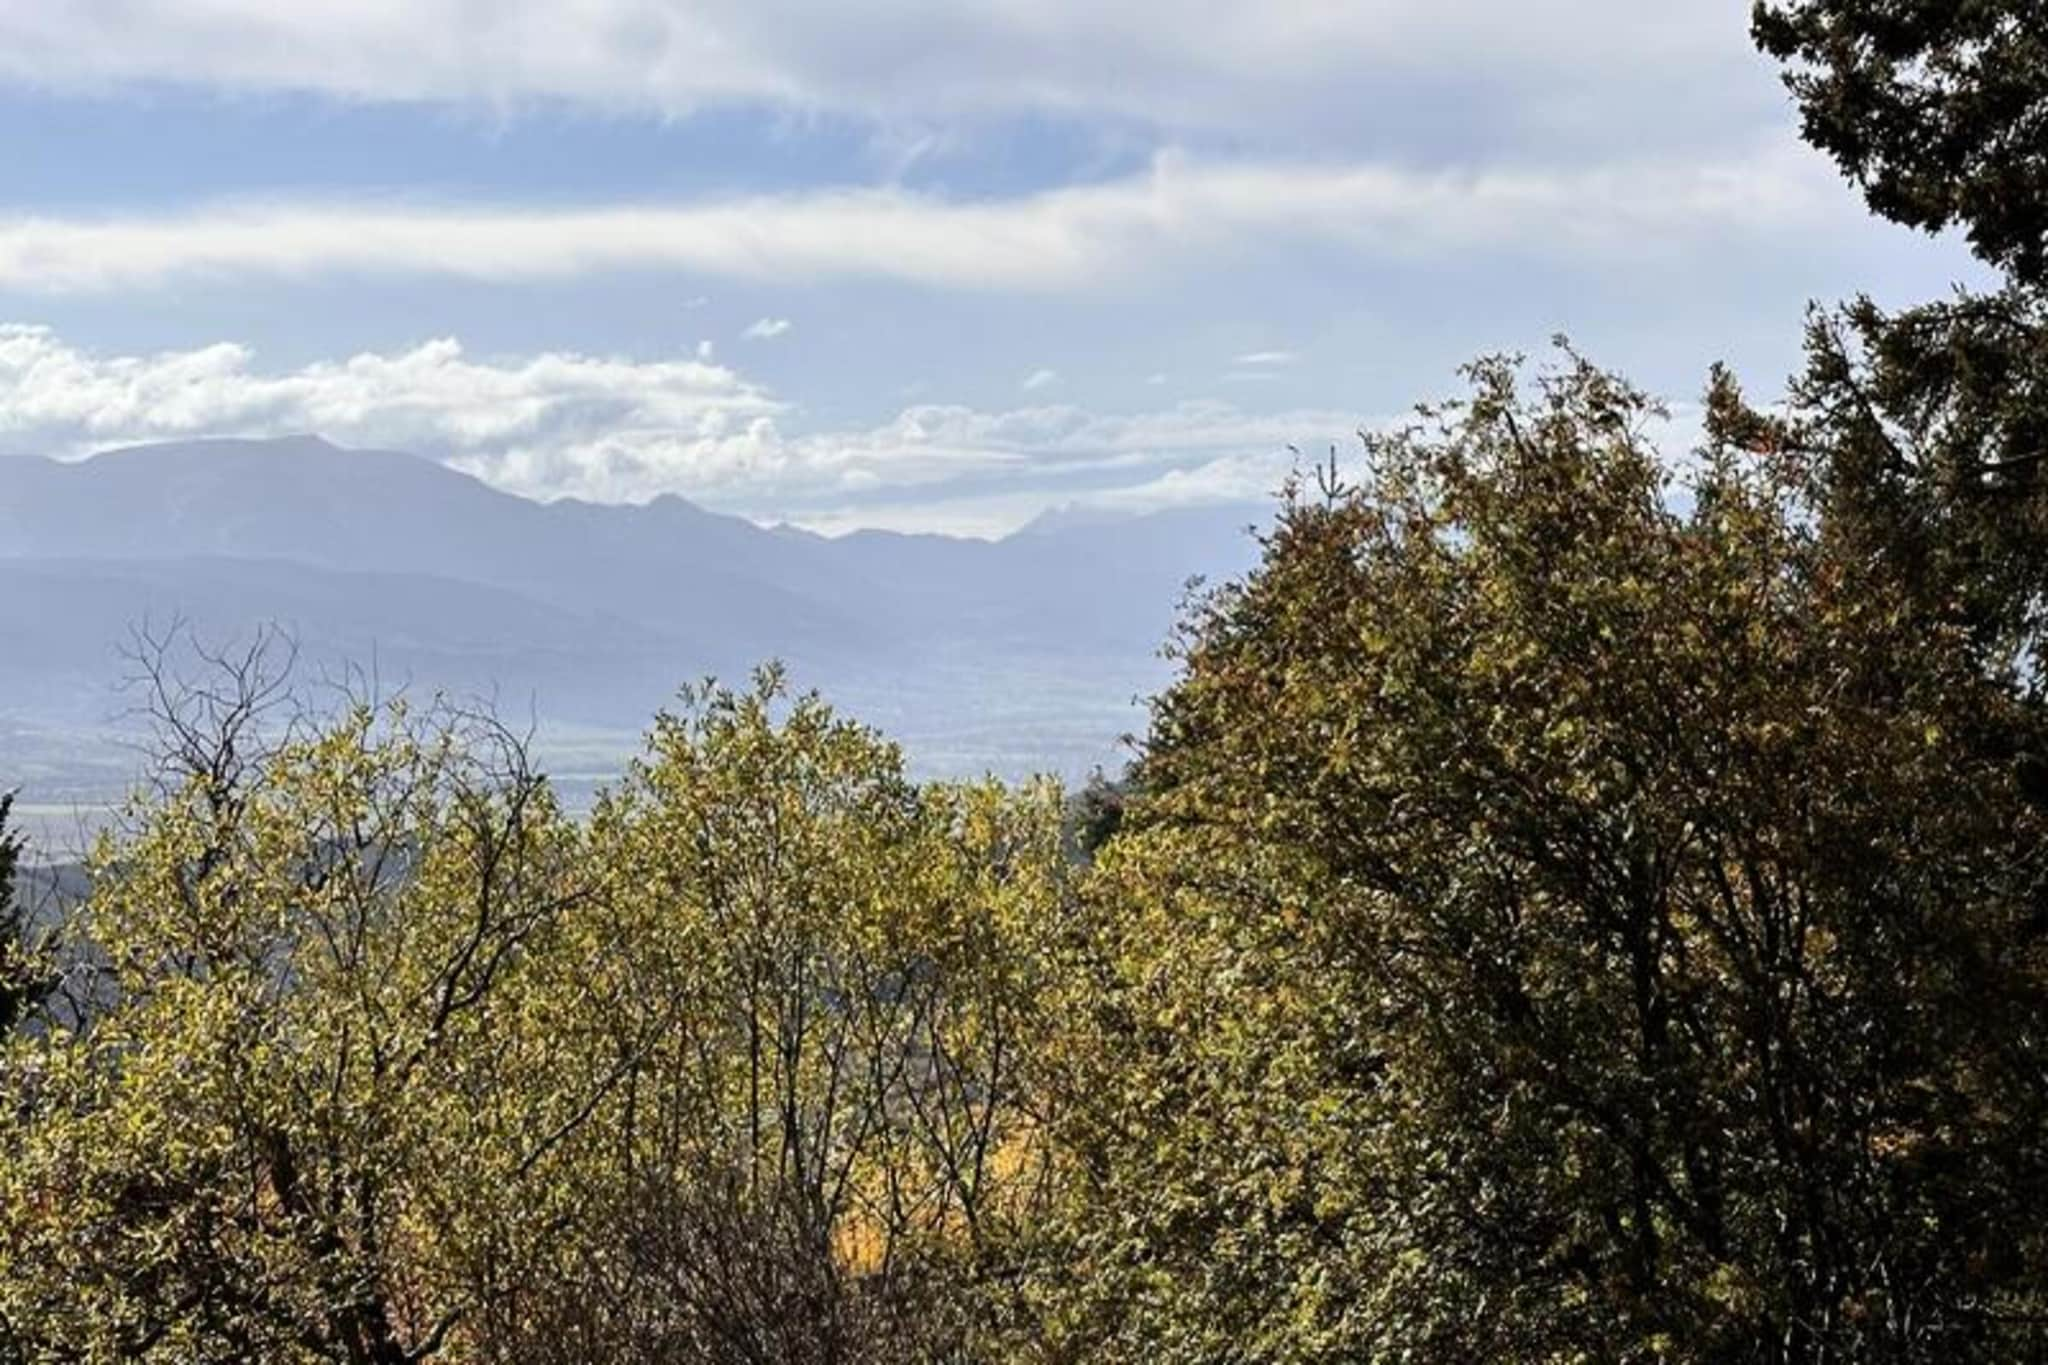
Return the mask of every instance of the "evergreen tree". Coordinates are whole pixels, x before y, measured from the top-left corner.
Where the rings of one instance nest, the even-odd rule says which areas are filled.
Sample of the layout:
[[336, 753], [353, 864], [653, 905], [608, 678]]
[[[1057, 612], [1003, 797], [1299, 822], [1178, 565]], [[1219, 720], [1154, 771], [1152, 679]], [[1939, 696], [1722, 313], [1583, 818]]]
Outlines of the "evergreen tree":
[[1807, 141], [1832, 155], [1879, 215], [1930, 232], [1959, 225], [1981, 256], [2030, 286], [2048, 279], [2048, 37], [2038, 5], [2026, 0], [1764, 0], [1754, 9], [1753, 32], [1761, 48], [1787, 64], [1786, 82], [1800, 104]]
[[0, 794], [0, 1037], [11, 1031], [30, 1007], [35, 992], [30, 967], [29, 926], [25, 909], [17, 901], [16, 882], [23, 845], [19, 833], [8, 828], [14, 799], [12, 792]]

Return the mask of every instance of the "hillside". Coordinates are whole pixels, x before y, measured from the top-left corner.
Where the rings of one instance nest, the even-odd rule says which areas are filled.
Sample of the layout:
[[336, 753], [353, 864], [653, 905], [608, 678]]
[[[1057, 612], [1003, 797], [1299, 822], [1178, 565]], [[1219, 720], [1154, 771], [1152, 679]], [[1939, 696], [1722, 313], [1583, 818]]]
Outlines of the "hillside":
[[1156, 655], [1188, 578], [1234, 574], [1251, 562], [1253, 508], [1202, 508], [1137, 517], [1049, 516], [1000, 541], [873, 532], [830, 538], [713, 513], [671, 496], [641, 506], [527, 501], [424, 458], [297, 439], [208, 441], [120, 449], [71, 463], [30, 456], [0, 459], [0, 552], [16, 590], [0, 596], [0, 627], [12, 643], [0, 661], [0, 763], [36, 751], [30, 785], [47, 780], [53, 731], [90, 742], [119, 728], [122, 642], [135, 623], [183, 618], [214, 639], [275, 622], [299, 639], [304, 667], [321, 675], [351, 664], [373, 668], [383, 685], [490, 697], [556, 732], [615, 734], [619, 750], [678, 684], [712, 673], [731, 676], [768, 657], [904, 737], [918, 766], [934, 771], [1081, 769], [1114, 758], [1117, 737], [1139, 721], [1132, 700], [1163, 677]]

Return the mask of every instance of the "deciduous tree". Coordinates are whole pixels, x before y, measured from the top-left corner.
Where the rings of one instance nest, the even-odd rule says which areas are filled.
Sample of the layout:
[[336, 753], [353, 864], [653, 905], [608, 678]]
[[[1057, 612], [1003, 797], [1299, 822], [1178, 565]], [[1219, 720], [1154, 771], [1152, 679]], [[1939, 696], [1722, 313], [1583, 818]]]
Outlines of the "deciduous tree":
[[1966, 627], [1836, 535], [1801, 466], [1718, 379], [1711, 438], [1688, 488], [1673, 490], [1650, 436], [1657, 409], [1629, 386], [1569, 355], [1534, 382], [1506, 360], [1475, 366], [1471, 396], [1368, 446], [1350, 485], [1295, 492], [1250, 579], [1215, 596], [1190, 624], [1183, 676], [1157, 703], [1143, 795], [1105, 856], [1100, 891], [1126, 916], [1110, 983], [1085, 1015], [1099, 1075], [1068, 1129], [1083, 1156], [1067, 1292], [1051, 1294], [1082, 1349], [1133, 1359], [2009, 1359], [2028, 1350], [2048, 1271], [2039, 1230], [2009, 1213], [2045, 1198], [2047, 942], [2036, 906], [2043, 818], [1993, 752], [2041, 733], [2029, 682], [1963, 647]]
[[554, 1291], [506, 1327], [514, 1358], [820, 1362], [965, 1358], [1010, 1313], [1020, 1254], [1053, 1176], [1032, 1074], [1044, 1025], [1041, 1006], [1065, 900], [1059, 796], [1051, 787], [912, 785], [893, 746], [809, 697], [789, 698], [772, 670], [749, 692], [705, 690], [656, 724], [644, 759], [592, 815], [588, 856], [601, 883], [605, 944], [590, 960], [623, 1006], [611, 1055], [584, 1064], [628, 1068], [573, 1178], [583, 1212]]

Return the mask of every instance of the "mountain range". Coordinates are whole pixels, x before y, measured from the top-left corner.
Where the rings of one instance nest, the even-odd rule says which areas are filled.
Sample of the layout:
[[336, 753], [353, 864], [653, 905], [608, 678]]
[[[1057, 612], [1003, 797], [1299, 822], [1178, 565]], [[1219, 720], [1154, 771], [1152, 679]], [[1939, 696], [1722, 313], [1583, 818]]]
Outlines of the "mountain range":
[[785, 661], [794, 679], [903, 740], [914, 768], [931, 773], [1078, 771], [1117, 759], [1117, 736], [1144, 723], [1134, 700], [1165, 680], [1158, 654], [1190, 578], [1237, 575], [1256, 558], [1256, 506], [1205, 507], [1133, 516], [1053, 513], [999, 541], [865, 531], [832, 538], [713, 513], [672, 495], [639, 506], [526, 500], [429, 459], [399, 452], [341, 449], [313, 436], [268, 440], [212, 440], [119, 449], [76, 461], [0, 456], [0, 766], [0, 785], [25, 782], [28, 797], [82, 797], [118, 765], [94, 749], [123, 731], [121, 643], [136, 624], [179, 619], [217, 643], [275, 624], [298, 640], [302, 669], [322, 674], [349, 664], [372, 671], [382, 686], [492, 698], [559, 743], [619, 754], [679, 685], [713, 674], [732, 680], [769, 657]]

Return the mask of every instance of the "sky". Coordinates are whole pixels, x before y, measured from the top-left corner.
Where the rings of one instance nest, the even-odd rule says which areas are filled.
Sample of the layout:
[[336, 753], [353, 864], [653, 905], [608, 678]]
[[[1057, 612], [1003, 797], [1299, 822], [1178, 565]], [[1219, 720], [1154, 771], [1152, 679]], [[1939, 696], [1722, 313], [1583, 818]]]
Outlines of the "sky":
[[1975, 277], [1960, 246], [1872, 221], [1826, 159], [1804, 148], [1774, 69], [1747, 44], [1747, 4], [1722, 0], [868, 0], [0, 0], [0, 453], [70, 456], [149, 440], [313, 432], [345, 445], [415, 450], [526, 496], [636, 502], [671, 493], [760, 522], [996, 535], [1065, 505], [1141, 510], [1266, 496], [1295, 461], [1456, 390], [1459, 363], [1485, 351], [1543, 352], [1555, 333], [1684, 409], [1717, 359], [1768, 398], [1795, 367], [1805, 306], [1858, 293], [1909, 303]]

